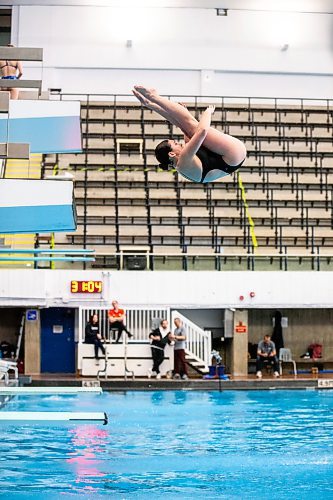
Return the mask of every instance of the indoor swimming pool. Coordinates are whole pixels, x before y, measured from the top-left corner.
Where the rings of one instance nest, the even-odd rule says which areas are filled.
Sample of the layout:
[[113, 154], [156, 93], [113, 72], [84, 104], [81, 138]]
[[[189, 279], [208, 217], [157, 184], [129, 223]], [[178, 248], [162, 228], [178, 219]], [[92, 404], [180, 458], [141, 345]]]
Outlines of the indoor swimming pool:
[[27, 423], [0, 422], [1, 460], [0, 496], [6, 498], [107, 498], [128, 499], [145, 498], [156, 499], [191, 498], [254, 499], [286, 499], [333, 498], [333, 391], [233, 391], [219, 392], [183, 391], [132, 391], [97, 394], [16, 396], [0, 411], [41, 411], [106, 412], [109, 418], [108, 425], [92, 423]]

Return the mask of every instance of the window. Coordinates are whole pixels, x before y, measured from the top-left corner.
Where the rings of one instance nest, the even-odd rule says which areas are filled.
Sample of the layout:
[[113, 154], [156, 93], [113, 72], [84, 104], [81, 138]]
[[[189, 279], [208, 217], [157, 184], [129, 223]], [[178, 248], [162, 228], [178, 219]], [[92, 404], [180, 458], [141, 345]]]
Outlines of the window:
[[1, 8], [0, 6], [0, 45], [3, 46], [7, 45], [11, 40], [11, 9], [5, 8]]

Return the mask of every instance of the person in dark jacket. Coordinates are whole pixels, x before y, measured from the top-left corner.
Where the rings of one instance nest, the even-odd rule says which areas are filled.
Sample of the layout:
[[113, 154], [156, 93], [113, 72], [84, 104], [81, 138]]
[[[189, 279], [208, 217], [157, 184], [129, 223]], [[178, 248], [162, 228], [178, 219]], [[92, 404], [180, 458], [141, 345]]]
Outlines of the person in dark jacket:
[[101, 341], [104, 340], [101, 335], [99, 329], [98, 314], [92, 315], [90, 320], [87, 324], [85, 328], [85, 343], [94, 345], [94, 349], [95, 359], [98, 364], [98, 350], [100, 349], [105, 356], [105, 349]]
[[274, 343], [276, 347], [277, 356], [279, 356], [279, 352], [281, 348], [284, 348], [283, 332], [282, 327], [282, 314], [280, 311], [276, 311], [274, 317], [274, 325], [273, 334], [271, 339]]
[[165, 319], [161, 320], [159, 328], [156, 329], [150, 333], [149, 337], [151, 341], [151, 348], [153, 361], [153, 365], [152, 370], [149, 370], [148, 377], [150, 378], [152, 374], [156, 374], [156, 378], [159, 379], [161, 378], [160, 369], [159, 369], [164, 360], [164, 349], [167, 343], [173, 343], [173, 336], [168, 326], [168, 321]]

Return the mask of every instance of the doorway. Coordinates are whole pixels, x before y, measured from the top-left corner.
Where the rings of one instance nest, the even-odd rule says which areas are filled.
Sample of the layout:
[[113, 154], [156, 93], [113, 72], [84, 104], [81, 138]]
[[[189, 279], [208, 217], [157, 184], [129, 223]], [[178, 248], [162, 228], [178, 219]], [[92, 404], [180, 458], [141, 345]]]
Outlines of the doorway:
[[75, 373], [75, 340], [74, 336], [75, 314], [75, 310], [67, 308], [49, 308], [40, 310], [41, 328], [41, 373]]

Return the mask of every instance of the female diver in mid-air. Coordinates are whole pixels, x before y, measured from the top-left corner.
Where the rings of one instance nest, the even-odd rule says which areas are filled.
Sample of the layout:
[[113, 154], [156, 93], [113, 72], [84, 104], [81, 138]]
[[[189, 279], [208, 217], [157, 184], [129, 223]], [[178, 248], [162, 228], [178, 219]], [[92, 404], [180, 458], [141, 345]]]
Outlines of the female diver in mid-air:
[[199, 122], [195, 119], [183, 105], [171, 101], [159, 95], [155, 90], [140, 86], [134, 86], [133, 93], [143, 105], [156, 112], [174, 125], [180, 128], [184, 134], [185, 146], [173, 140], [165, 140], [158, 144], [155, 150], [156, 157], [162, 169], [176, 168], [177, 172], [192, 181], [202, 183], [212, 182], [236, 171], [243, 163], [246, 157], [246, 149], [244, 143], [238, 139], [215, 129], [211, 127], [211, 117], [215, 110], [215, 106], [209, 106], [203, 113]]

